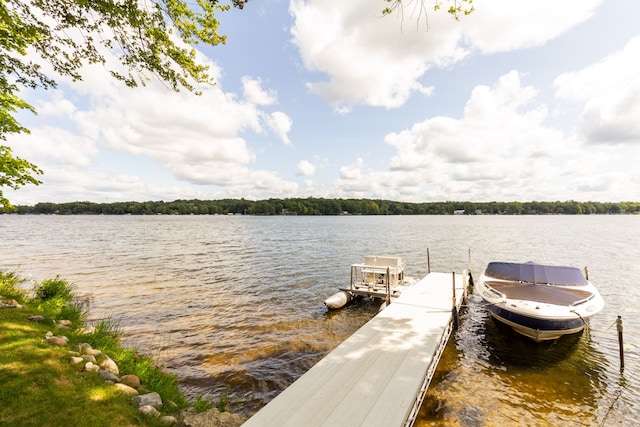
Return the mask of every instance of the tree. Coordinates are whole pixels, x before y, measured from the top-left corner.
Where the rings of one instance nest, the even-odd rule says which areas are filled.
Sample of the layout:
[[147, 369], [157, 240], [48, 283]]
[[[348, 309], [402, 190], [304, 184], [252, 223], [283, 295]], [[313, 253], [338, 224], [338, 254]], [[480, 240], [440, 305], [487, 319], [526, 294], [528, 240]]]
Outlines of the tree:
[[[35, 109], [18, 95], [21, 88], [37, 88], [50, 89], [56, 87], [56, 82], [42, 70], [45, 63], [59, 76], [71, 77], [73, 81], [82, 80], [82, 68], [88, 64], [101, 64], [118, 80], [131, 87], [144, 84], [153, 75], [176, 91], [183, 88], [196, 93], [194, 83], [214, 83], [208, 72], [208, 67], [199, 63], [193, 46], [202, 42], [213, 46], [226, 42], [226, 36], [218, 34], [217, 13], [227, 11], [233, 6], [242, 9], [248, 0], [231, 0], [231, 3], [220, 4], [218, 0], [158, 0], [143, 2], [136, 0], [0, 0], [0, 139], [6, 140], [8, 135], [14, 133], [29, 133], [27, 129], [20, 125], [14, 116], [19, 110], [28, 110], [35, 113]], [[16, 189], [28, 183], [39, 184], [33, 176], [42, 172], [33, 165], [13, 156], [9, 148], [2, 146], [0, 171], [0, 188], [7, 186]], [[110, 65], [105, 54], [110, 51], [125, 69]], [[10, 205], [0, 192], [0, 207], [7, 209]]]
[[[404, 13], [405, 9], [411, 9], [412, 13], [417, 13], [417, 18], [418, 22], [422, 18], [427, 19], [427, 8], [425, 4], [425, 0], [383, 0], [389, 4], [389, 5], [383, 9], [382, 14], [385, 16], [396, 13], [404, 17]], [[461, 17], [471, 14], [475, 9], [473, 5], [473, 0], [447, 0], [449, 7], [446, 11], [457, 21], [459, 21]], [[443, 1], [441, 0], [435, 0], [433, 10], [437, 11], [442, 9]]]
[[40, 183], [33, 175], [42, 173], [36, 166], [23, 159], [17, 157], [13, 157], [10, 148], [5, 146], [0, 146], [0, 206], [3, 211], [13, 210], [14, 208], [9, 201], [4, 195], [2, 191], [2, 187], [8, 187], [15, 190], [29, 183], [37, 185]]

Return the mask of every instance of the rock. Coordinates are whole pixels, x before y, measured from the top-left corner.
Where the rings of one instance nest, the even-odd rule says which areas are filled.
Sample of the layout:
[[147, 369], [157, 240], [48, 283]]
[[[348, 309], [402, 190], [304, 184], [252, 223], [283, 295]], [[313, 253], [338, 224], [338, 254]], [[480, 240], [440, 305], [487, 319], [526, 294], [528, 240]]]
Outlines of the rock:
[[85, 371], [90, 372], [98, 372], [100, 369], [100, 367], [91, 362], [87, 362], [84, 367]]
[[90, 362], [96, 365], [98, 365], [98, 364], [95, 357], [91, 355], [82, 355], [81, 358], [87, 362]]
[[12, 299], [11, 300], [7, 300], [5, 301], [0, 304], [0, 308], [22, 308], [23, 306], [19, 304], [16, 300]]
[[119, 375], [119, 368], [118, 366], [112, 359], [105, 355], [101, 355], [105, 358], [99, 363], [100, 367], [117, 375]]
[[75, 364], [79, 364], [83, 362], [85, 360], [81, 357], [75, 356], [71, 356], [73, 357], [70, 357], [70, 363]]
[[92, 349], [92, 347], [90, 344], [86, 343], [80, 343], [82, 344], [78, 344], [78, 351], [86, 353], [86, 351]]
[[111, 372], [106, 370], [101, 369], [99, 372], [99, 376], [105, 380], [108, 381], [113, 381], [111, 382], [116, 383], [120, 382], [120, 378], [118, 376]]
[[159, 423], [163, 425], [172, 425], [177, 424], [177, 420], [175, 417], [171, 416], [163, 416], [159, 418]]
[[160, 395], [155, 392], [141, 395], [132, 398], [132, 402], [139, 407], [147, 405], [156, 408], [160, 408], [163, 404]]
[[97, 356], [102, 355], [102, 353], [101, 351], [97, 349], [90, 348], [88, 349], [84, 349], [83, 352], [84, 354], [93, 356]]
[[45, 335], [45, 338], [52, 337], [53, 335], [54, 334], [50, 331], [47, 331]]
[[239, 427], [247, 420], [238, 414], [234, 414], [226, 412], [220, 412], [215, 408], [201, 413], [195, 413], [190, 412], [186, 413], [183, 418], [182, 423], [185, 427]]
[[131, 387], [137, 388], [141, 386], [140, 379], [135, 375], [134, 375], [128, 374], [130, 375], [125, 375], [121, 377], [121, 382]]
[[143, 405], [139, 407], [139, 411], [144, 414], [147, 415], [156, 417], [160, 416], [160, 413], [153, 406], [147, 405]]
[[131, 396], [135, 396], [139, 394], [138, 393], [137, 390], [130, 386], [122, 383], [118, 383], [114, 384], [115, 388], [124, 393]]
[[41, 322], [45, 321], [45, 317], [41, 315], [32, 315], [28, 317], [28, 321], [29, 320], [33, 322]]
[[59, 320], [55, 322], [58, 327], [72, 327], [73, 325], [73, 323], [69, 320]]
[[59, 346], [66, 346], [68, 343], [68, 339], [65, 338], [67, 337], [55, 336], [51, 336], [49, 337], [45, 337], [49, 344]]

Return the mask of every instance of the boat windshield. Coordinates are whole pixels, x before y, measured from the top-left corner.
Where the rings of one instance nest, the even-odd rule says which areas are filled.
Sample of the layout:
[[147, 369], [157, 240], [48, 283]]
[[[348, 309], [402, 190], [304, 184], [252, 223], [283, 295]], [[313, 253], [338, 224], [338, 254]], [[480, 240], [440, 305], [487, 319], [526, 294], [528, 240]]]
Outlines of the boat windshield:
[[498, 279], [534, 283], [538, 283], [556, 285], [584, 285], [588, 283], [580, 269], [573, 267], [543, 265], [531, 262], [523, 263], [492, 262], [488, 264], [484, 275]]

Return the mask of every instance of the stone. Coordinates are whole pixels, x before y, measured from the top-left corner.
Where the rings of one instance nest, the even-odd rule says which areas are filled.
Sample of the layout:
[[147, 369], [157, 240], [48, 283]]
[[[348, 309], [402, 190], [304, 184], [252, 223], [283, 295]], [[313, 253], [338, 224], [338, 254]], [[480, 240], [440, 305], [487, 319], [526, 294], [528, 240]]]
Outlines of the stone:
[[132, 402], [139, 407], [144, 406], [152, 406], [155, 408], [160, 408], [163, 404], [160, 395], [155, 392], [144, 394], [132, 398]]
[[121, 377], [121, 382], [131, 387], [137, 388], [140, 387], [141, 383], [139, 377], [135, 375], [129, 374]]
[[96, 356], [102, 355], [102, 353], [101, 351], [97, 349], [90, 348], [88, 349], [83, 350], [83, 353], [87, 355]]
[[57, 326], [62, 327], [72, 327], [73, 325], [73, 323], [69, 320], [58, 320], [56, 323]]
[[52, 345], [61, 346], [65, 346], [68, 344], [68, 340], [63, 337], [56, 336], [52, 336], [50, 337], [46, 337], [47, 341]]
[[240, 415], [227, 412], [220, 412], [215, 408], [201, 413], [186, 412], [181, 423], [186, 427], [239, 427], [247, 420]]
[[143, 405], [139, 407], [139, 411], [144, 414], [147, 415], [151, 416], [156, 417], [160, 416], [160, 414], [157, 410], [157, 409], [150, 405]]
[[119, 375], [119, 368], [118, 366], [112, 359], [105, 355], [101, 355], [105, 358], [99, 363], [100, 367], [117, 375]]
[[41, 322], [45, 321], [45, 317], [41, 315], [32, 315], [28, 317], [28, 321], [29, 320], [33, 322]]
[[99, 376], [103, 379], [107, 381], [112, 381], [110, 382], [116, 383], [120, 382], [120, 378], [118, 376], [111, 372], [106, 370], [101, 369], [99, 372]]
[[88, 362], [92, 362], [94, 364], [98, 365], [97, 361], [95, 357], [91, 355], [81, 355], [82, 359]]
[[85, 371], [90, 372], [98, 372], [100, 369], [100, 367], [91, 362], [87, 362], [84, 367]]
[[172, 425], [177, 424], [177, 420], [175, 417], [171, 416], [163, 416], [158, 419], [159, 423], [163, 425]]
[[75, 356], [71, 356], [70, 359], [70, 363], [75, 364], [79, 364], [85, 361], [84, 360], [82, 357]]
[[121, 383], [117, 383], [113, 385], [116, 389], [126, 394], [131, 396], [135, 396], [139, 394], [138, 393], [136, 389], [128, 385]]

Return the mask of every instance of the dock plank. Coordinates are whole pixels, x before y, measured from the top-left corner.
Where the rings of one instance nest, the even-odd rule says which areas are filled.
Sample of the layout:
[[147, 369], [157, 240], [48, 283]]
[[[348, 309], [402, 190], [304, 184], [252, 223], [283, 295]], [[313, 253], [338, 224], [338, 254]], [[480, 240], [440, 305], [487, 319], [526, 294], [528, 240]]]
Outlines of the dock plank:
[[[248, 420], [243, 426], [401, 426], [406, 424], [416, 400], [421, 398], [420, 391], [432, 363], [437, 363], [438, 351], [443, 344], [452, 318], [452, 302], [453, 274], [431, 273], [407, 290], [391, 304], [363, 326]], [[461, 304], [464, 282], [463, 275], [455, 274], [457, 305]]]

